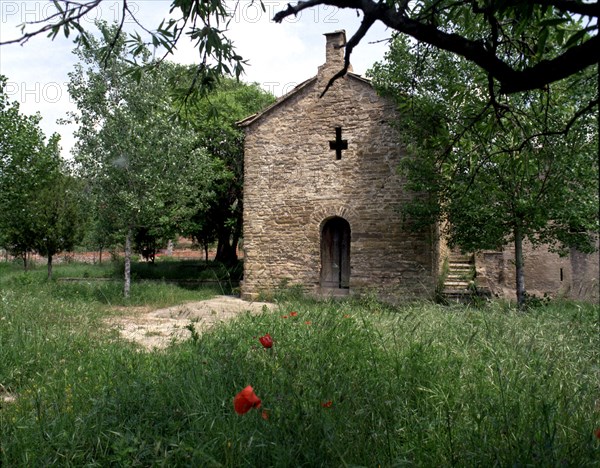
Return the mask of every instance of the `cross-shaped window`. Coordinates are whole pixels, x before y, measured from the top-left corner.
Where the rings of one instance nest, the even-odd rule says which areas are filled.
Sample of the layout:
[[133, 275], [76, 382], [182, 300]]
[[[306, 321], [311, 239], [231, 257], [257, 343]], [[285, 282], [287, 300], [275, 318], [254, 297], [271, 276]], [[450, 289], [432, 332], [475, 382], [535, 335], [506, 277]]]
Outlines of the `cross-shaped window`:
[[336, 132], [336, 139], [333, 141], [329, 141], [330, 150], [336, 150], [336, 160], [341, 160], [342, 156], [342, 150], [348, 150], [348, 140], [342, 140], [342, 128], [337, 126], [335, 130]]

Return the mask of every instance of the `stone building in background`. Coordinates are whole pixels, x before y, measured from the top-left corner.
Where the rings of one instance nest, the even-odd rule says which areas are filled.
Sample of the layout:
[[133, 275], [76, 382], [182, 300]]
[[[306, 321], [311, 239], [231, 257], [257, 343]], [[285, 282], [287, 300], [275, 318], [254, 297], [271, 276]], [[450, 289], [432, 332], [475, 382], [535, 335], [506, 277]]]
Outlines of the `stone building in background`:
[[[597, 253], [591, 254], [585, 254], [572, 248], [567, 256], [561, 256], [552, 251], [545, 245], [534, 248], [528, 243], [524, 243], [524, 269], [526, 290], [528, 294], [540, 297], [546, 295], [553, 297], [561, 297], [598, 302], [600, 298], [599, 271], [600, 260]], [[515, 287], [514, 246], [508, 245], [501, 251], [486, 251], [478, 253], [473, 257], [477, 273], [476, 282], [478, 287], [487, 289], [496, 297], [502, 297], [513, 300], [515, 296]]]
[[[438, 237], [436, 228], [423, 232], [414, 232], [402, 215], [401, 206], [415, 195], [405, 190], [405, 182], [398, 173], [399, 162], [407, 155], [399, 144], [394, 122], [401, 118], [392, 102], [376, 94], [369, 81], [351, 72], [339, 79], [322, 95], [331, 77], [343, 68], [345, 31], [326, 34], [326, 60], [315, 77], [306, 80], [265, 110], [238, 123], [245, 131], [244, 194], [244, 277], [241, 289], [243, 299], [255, 299], [262, 293], [269, 295], [278, 287], [299, 285], [308, 294], [332, 296], [371, 292], [381, 297], [394, 300], [421, 297], [430, 298], [444, 289], [467, 290], [473, 283], [473, 274], [475, 283], [496, 295], [514, 297], [514, 268], [510, 250], [462, 256], [450, 252]], [[567, 259], [561, 259], [544, 249], [525, 251], [527, 289], [534, 292], [598, 298], [598, 257], [574, 253]]]

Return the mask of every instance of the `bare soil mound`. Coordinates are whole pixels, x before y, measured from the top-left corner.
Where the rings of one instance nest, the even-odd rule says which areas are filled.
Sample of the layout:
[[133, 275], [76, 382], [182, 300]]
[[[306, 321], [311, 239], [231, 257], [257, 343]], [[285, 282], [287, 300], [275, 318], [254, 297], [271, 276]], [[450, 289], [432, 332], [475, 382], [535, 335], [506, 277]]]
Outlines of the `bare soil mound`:
[[265, 306], [268, 309], [274, 308], [275, 304], [260, 302], [249, 302], [230, 296], [219, 296], [203, 301], [183, 304], [163, 309], [153, 310], [146, 308], [132, 308], [120, 309], [127, 311], [127, 315], [112, 317], [108, 320], [109, 325], [118, 329], [122, 337], [137, 343], [147, 350], [163, 349], [173, 342], [181, 341], [190, 337], [191, 333], [188, 327], [192, 324], [196, 332], [201, 333], [217, 324], [233, 318], [245, 312], [256, 314], [261, 312]]

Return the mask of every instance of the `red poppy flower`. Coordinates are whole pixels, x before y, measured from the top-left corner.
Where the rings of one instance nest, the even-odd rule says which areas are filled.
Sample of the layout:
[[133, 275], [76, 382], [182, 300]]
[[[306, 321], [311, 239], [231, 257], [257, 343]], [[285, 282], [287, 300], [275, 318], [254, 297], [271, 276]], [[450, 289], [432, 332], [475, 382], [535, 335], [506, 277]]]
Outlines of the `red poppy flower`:
[[596, 429], [594, 433], [595, 433], [596, 438], [600, 439], [600, 427]]
[[267, 420], [269, 420], [270, 415], [268, 410], [264, 409], [263, 408], [261, 415], [262, 419]]
[[325, 408], [330, 408], [332, 406], [333, 402], [330, 400], [326, 401], [328, 402], [321, 403], [321, 406]]
[[289, 317], [286, 315], [280, 316], [284, 319], [287, 319]]
[[273, 340], [269, 333], [268, 333], [261, 337], [259, 337], [260, 344], [261, 343], [262, 344], [264, 348], [272, 348], [273, 344]]
[[294, 317], [298, 316], [298, 312], [293, 311], [292, 313], [291, 311], [289, 315], [292, 317]]
[[307, 325], [311, 325], [313, 323], [310, 321], [305, 321], [306, 326]]
[[254, 392], [252, 386], [247, 386], [234, 397], [234, 408], [236, 412], [241, 415], [247, 413], [250, 409], [255, 408], [259, 408], [261, 404], [261, 401]]

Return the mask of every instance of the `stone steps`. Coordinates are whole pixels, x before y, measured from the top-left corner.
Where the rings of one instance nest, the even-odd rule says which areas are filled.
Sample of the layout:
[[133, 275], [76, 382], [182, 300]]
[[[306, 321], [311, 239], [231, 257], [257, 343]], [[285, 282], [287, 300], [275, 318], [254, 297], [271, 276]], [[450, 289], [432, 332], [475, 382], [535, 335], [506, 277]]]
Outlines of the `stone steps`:
[[468, 290], [470, 282], [468, 281], [449, 281], [447, 280], [444, 284], [444, 289], [447, 290]]
[[451, 254], [448, 263], [448, 271], [444, 282], [444, 286], [442, 292], [442, 296], [446, 301], [457, 302], [468, 302], [473, 296], [475, 292], [472, 287], [475, 276], [475, 270], [474, 255]]
[[472, 301], [474, 297], [479, 295], [471, 291], [448, 291], [444, 290], [443, 293], [443, 297], [446, 302], [453, 303], [468, 303]]

